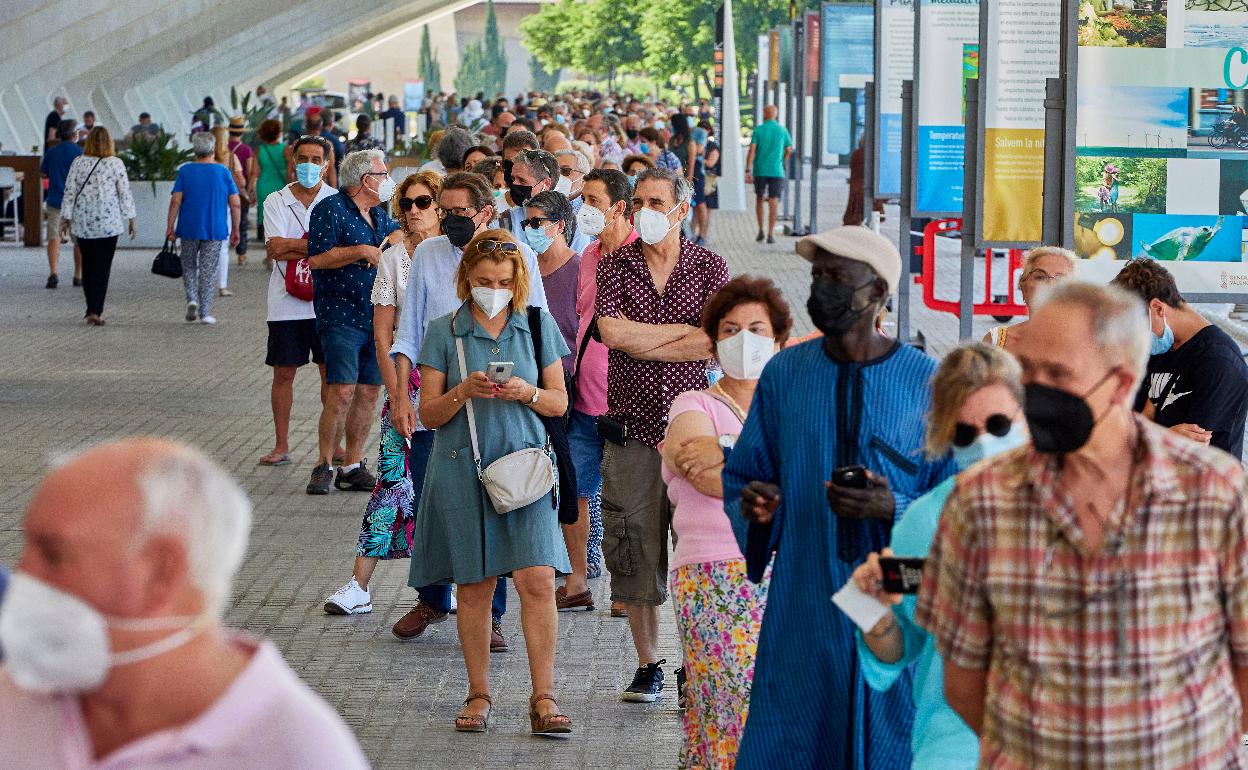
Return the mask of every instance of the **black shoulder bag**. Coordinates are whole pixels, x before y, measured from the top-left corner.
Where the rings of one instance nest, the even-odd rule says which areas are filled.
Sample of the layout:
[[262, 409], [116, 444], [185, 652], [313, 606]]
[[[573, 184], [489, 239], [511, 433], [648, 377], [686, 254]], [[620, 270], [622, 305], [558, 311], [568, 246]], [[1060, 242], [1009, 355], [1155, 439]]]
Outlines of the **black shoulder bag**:
[[[558, 478], [556, 505], [559, 523], [569, 525], [575, 523], [579, 517], [575, 469], [572, 459], [567, 430], [567, 422], [571, 407], [571, 399], [569, 394], [568, 410], [562, 415], [549, 417], [538, 414], [548, 434], [555, 455]], [[528, 309], [528, 318], [538, 372], [538, 388], [540, 384], [543, 356], [541, 308], [531, 305]], [[568, 382], [567, 373], [564, 369], [565, 389]]]

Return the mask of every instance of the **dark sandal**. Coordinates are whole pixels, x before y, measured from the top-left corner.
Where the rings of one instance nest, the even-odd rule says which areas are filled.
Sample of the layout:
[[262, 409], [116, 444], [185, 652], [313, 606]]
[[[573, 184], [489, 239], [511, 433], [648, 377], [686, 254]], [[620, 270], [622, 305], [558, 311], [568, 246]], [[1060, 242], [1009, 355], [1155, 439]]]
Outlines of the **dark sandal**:
[[492, 699], [488, 693], [470, 693], [464, 701], [465, 707], [473, 700], [485, 700], [490, 706], [485, 715], [474, 715], [462, 714], [455, 719], [454, 727], [456, 731], [462, 732], [481, 733], [486, 732], [489, 715], [492, 710]]
[[[572, 730], [572, 723], [570, 718], [557, 711], [558, 704], [552, 694], [539, 694], [531, 697], [530, 702], [530, 712], [531, 732], [535, 735], [553, 735], [570, 734]], [[536, 704], [543, 700], [549, 700], [556, 705], [556, 713], [543, 716], [536, 711]]]

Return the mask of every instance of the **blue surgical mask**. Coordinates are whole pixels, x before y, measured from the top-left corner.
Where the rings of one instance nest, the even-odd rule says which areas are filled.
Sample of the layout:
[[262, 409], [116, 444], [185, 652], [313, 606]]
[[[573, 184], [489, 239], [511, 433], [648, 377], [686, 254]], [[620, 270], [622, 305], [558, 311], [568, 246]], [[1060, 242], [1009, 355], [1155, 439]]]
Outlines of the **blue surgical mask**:
[[322, 166], [316, 163], [307, 162], [298, 164], [295, 167], [296, 174], [299, 184], [305, 188], [310, 189], [314, 188], [321, 180]]
[[1028, 440], [1023, 430], [1023, 420], [1016, 420], [1006, 435], [998, 437], [986, 431], [980, 434], [970, 445], [963, 447], [953, 446], [952, 451], [954, 459], [959, 471], [967, 469], [978, 462], [1026, 444]]
[[639, 145], [639, 150], [641, 154], [648, 154], [649, 150], [649, 145], [645, 142], [641, 142]]
[[635, 188], [637, 181], [637, 174], [629, 175], [627, 176], [631, 188]]
[[544, 253], [552, 244], [553, 238], [545, 233], [544, 228], [537, 228], [525, 227], [524, 230], [525, 239], [529, 246], [538, 254]]
[[655, 121], [654, 128], [658, 131], [664, 130], [665, 126], [665, 122], [660, 120], [661, 121]]
[[1163, 354], [1169, 352], [1173, 346], [1174, 340], [1173, 332], [1168, 323], [1163, 318], [1164, 329], [1161, 336], [1153, 336], [1150, 355], [1154, 356]]

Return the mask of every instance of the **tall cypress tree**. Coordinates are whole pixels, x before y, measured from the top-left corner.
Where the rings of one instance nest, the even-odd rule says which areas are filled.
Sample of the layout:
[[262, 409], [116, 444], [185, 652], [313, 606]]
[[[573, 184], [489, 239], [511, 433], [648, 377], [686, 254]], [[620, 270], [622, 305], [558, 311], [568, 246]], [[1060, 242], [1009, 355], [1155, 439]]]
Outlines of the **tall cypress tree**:
[[499, 34], [493, 0], [487, 0], [487, 15], [482, 50], [483, 55], [482, 88], [487, 98], [491, 100], [498, 93], [504, 92], [506, 87], [506, 73], [507, 65], [505, 52]]
[[426, 93], [432, 95], [441, 91], [440, 76], [440, 63], [435, 59], [431, 49], [428, 25], [423, 26], [418, 62], [418, 71], [425, 85]]

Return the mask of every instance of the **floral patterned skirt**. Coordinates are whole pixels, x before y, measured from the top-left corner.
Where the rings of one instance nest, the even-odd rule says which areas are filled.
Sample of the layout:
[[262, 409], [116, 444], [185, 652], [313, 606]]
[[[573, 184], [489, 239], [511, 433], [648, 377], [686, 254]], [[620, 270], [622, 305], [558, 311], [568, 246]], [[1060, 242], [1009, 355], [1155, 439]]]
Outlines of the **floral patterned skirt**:
[[[358, 556], [373, 557], [385, 560], [389, 559], [410, 558], [415, 524], [415, 492], [410, 470], [406, 443], [402, 435], [393, 427], [390, 417], [390, 403], [387, 395], [381, 410], [380, 444], [377, 465], [378, 481], [366, 506], [356, 552]], [[414, 409], [419, 409], [419, 369], [413, 368], [408, 384], [408, 395]]]
[[730, 770], [734, 767], [738, 748], [746, 720], [759, 634], [766, 597], [769, 574], [760, 585], [748, 582], [744, 558], [724, 561], [684, 565], [671, 574], [671, 589], [682, 639], [688, 708], [684, 715], [684, 736], [679, 767], [712, 770]]

